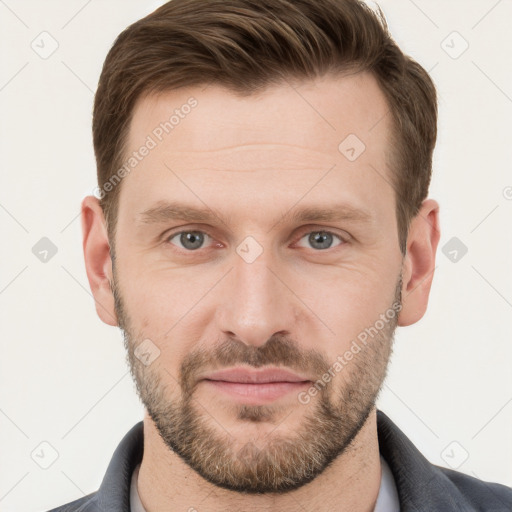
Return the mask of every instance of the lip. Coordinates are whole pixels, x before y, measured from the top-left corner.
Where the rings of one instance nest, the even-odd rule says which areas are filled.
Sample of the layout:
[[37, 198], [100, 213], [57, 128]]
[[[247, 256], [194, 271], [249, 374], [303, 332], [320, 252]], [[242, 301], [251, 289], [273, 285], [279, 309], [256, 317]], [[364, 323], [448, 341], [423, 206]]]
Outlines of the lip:
[[271, 402], [292, 392], [297, 393], [311, 385], [311, 379], [284, 369], [264, 369], [255, 371], [244, 368], [234, 368], [215, 372], [204, 376], [201, 381], [216, 390], [224, 393], [237, 402], [250, 405], [260, 405]]
[[222, 381], [234, 383], [247, 383], [258, 384], [282, 382], [296, 383], [301, 382], [309, 382], [312, 380], [305, 376], [299, 375], [291, 371], [280, 368], [266, 368], [259, 370], [251, 370], [241, 367], [226, 369], [214, 372], [203, 376], [203, 379], [214, 381]]

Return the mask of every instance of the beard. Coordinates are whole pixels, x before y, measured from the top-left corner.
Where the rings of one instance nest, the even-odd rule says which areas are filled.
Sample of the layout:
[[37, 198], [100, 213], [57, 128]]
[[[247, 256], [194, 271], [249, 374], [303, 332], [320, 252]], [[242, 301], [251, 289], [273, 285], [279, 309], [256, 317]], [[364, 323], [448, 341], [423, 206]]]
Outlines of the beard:
[[[116, 273], [114, 267], [112, 287], [119, 327], [123, 330], [127, 358], [138, 395], [166, 446], [180, 457], [186, 464], [207, 481], [219, 487], [246, 494], [280, 494], [300, 488], [320, 475], [334, 460], [348, 449], [373, 410], [386, 375], [398, 318], [397, 312], [329, 383], [316, 387], [318, 393], [306, 404], [297, 401], [296, 406], [275, 404], [263, 405], [229, 404], [229, 410], [239, 423], [254, 424], [270, 423], [277, 426], [262, 440], [255, 439], [244, 442], [228, 432], [194, 396], [199, 379], [198, 375], [206, 370], [247, 364], [252, 367], [275, 366], [287, 368], [308, 375], [317, 375], [319, 380], [334, 364], [319, 350], [300, 350], [298, 344], [281, 335], [274, 335], [262, 346], [249, 346], [239, 340], [230, 338], [215, 346], [202, 347], [188, 353], [180, 364], [178, 378], [174, 378], [165, 368], [155, 364], [146, 366], [135, 356], [135, 349], [146, 338], [134, 332], [116, 281]], [[296, 408], [305, 407], [299, 427], [289, 431], [288, 435], [276, 432], [277, 428]], [[176, 382], [180, 397], [171, 397], [167, 384]], [[395, 303], [401, 303], [401, 274], [395, 290]]]

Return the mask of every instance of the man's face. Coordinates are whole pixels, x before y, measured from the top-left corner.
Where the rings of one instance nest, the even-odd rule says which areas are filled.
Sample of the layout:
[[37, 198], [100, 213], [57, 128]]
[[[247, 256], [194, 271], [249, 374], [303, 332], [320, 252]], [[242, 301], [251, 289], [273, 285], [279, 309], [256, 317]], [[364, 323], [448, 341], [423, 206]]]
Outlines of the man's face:
[[[114, 287], [119, 325], [124, 330], [130, 365], [139, 395], [164, 442], [206, 480], [222, 487], [253, 493], [276, 492], [297, 488], [314, 479], [340, 454], [345, 451], [372, 411], [387, 368], [400, 298], [402, 256], [399, 250], [394, 193], [386, 163], [390, 125], [387, 104], [375, 80], [367, 73], [270, 88], [259, 95], [240, 98], [218, 86], [174, 91], [140, 100], [135, 109], [128, 140], [129, 153], [136, 151], [151, 138], [156, 144], [122, 181], [115, 244]], [[208, 380], [218, 370], [241, 368], [256, 373], [264, 369], [285, 369], [295, 374], [299, 382], [283, 384], [237, 384]], [[192, 96], [198, 101], [168, 134], [154, 131]], [[209, 212], [191, 219], [180, 207]], [[336, 215], [322, 215], [321, 210], [332, 210]], [[314, 385], [327, 372], [330, 377]]]

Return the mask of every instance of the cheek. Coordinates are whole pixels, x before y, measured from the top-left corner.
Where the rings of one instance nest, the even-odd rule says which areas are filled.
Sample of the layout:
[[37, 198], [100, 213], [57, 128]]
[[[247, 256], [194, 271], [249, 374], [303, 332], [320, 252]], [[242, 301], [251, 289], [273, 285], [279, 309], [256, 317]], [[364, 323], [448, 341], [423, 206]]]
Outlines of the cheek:
[[[146, 268], [142, 270], [128, 271], [122, 277], [124, 293], [133, 313], [139, 318], [146, 316], [152, 319], [167, 317], [171, 318], [183, 315], [205, 291], [206, 284], [205, 279], [200, 279], [199, 275], [186, 271], [182, 269], [155, 270], [150, 268]], [[140, 261], [137, 266], [141, 266]]]
[[[133, 273], [132, 279], [121, 276], [123, 299], [130, 320], [132, 335], [142, 339], [149, 338], [159, 347], [167, 368], [174, 367], [191, 350], [196, 346], [197, 341], [205, 337], [205, 330], [214, 313], [215, 295], [214, 284], [219, 278], [211, 273], [207, 276], [203, 276], [197, 272], [183, 271], [154, 271], [148, 269], [144, 272]], [[204, 308], [209, 304], [208, 311]]]
[[325, 339], [334, 338], [337, 351], [346, 346], [364, 329], [373, 325], [378, 318], [389, 309], [394, 300], [394, 295], [398, 273], [394, 264], [389, 266], [377, 265], [364, 265], [347, 268], [331, 268], [328, 274], [313, 276], [297, 281], [297, 294], [334, 333], [328, 333]]
[[[285, 291], [282, 297], [289, 302], [288, 306], [296, 310], [297, 324], [287, 326], [291, 333], [304, 348], [322, 348], [326, 353], [335, 356], [345, 350], [360, 332], [372, 325], [392, 305], [398, 270], [394, 255], [381, 246], [334, 265], [324, 265], [301, 262], [295, 266], [283, 262], [282, 275], [283, 279], [297, 297]], [[124, 301], [134, 332], [152, 340], [158, 345], [169, 368], [176, 366], [189, 351], [194, 349], [201, 340], [214, 340], [220, 336], [219, 327], [215, 320], [220, 306], [227, 304], [232, 290], [229, 279], [221, 283], [223, 276], [229, 268], [229, 264], [194, 266], [173, 269], [161, 264], [155, 265], [141, 264], [143, 258], [137, 259], [132, 251], [125, 251], [132, 256], [121, 261], [119, 277]]]

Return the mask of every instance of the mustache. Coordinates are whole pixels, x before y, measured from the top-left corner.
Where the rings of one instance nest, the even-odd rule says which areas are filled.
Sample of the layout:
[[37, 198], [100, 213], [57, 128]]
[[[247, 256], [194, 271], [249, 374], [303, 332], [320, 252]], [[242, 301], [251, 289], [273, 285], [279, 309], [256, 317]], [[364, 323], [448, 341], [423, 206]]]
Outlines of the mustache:
[[312, 349], [300, 350], [297, 343], [283, 335], [275, 334], [266, 343], [260, 346], [247, 345], [240, 340], [229, 338], [220, 343], [211, 350], [198, 349], [187, 354], [180, 365], [179, 377], [183, 394], [191, 394], [198, 381], [197, 375], [206, 370], [215, 370], [237, 365], [247, 365], [254, 368], [260, 368], [266, 366], [282, 366], [298, 373], [309, 374], [321, 377], [329, 367], [326, 356], [322, 352]]

